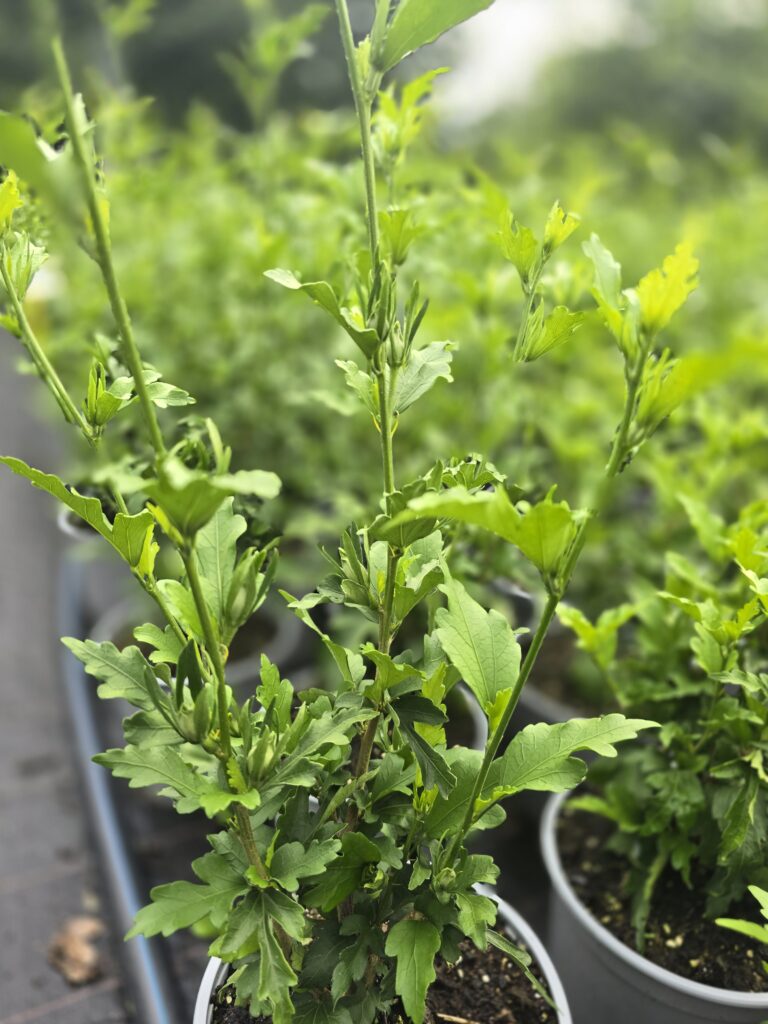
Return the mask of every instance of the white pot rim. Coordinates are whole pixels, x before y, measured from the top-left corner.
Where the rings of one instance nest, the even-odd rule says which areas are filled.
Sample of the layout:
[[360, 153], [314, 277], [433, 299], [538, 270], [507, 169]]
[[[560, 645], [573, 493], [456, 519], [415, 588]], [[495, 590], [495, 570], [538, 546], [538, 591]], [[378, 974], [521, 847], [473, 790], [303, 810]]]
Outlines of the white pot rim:
[[585, 929], [600, 944], [638, 973], [653, 978], [657, 983], [692, 997], [718, 1005], [735, 1008], [768, 1009], [768, 993], [749, 993], [723, 989], [687, 979], [653, 963], [618, 939], [594, 917], [579, 899], [570, 884], [562, 864], [557, 846], [556, 824], [568, 794], [556, 794], [548, 800], [542, 816], [540, 834], [542, 854], [551, 882], [557, 894]]
[[[556, 969], [543, 944], [533, 929], [523, 917], [490, 888], [486, 886], [477, 886], [478, 890], [496, 901], [499, 907], [500, 915], [511, 929], [515, 937], [525, 945], [541, 969], [553, 1000], [557, 1008], [558, 1024], [573, 1024], [564, 989]], [[210, 1024], [211, 996], [225, 981], [231, 966], [217, 958], [211, 958], [203, 975], [195, 1006], [193, 1024]]]

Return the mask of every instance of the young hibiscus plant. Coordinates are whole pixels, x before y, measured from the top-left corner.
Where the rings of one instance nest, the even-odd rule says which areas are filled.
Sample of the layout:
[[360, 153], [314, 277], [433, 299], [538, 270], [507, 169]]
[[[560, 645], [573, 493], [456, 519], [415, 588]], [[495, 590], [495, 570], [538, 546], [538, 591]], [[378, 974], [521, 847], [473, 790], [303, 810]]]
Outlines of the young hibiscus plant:
[[[269, 272], [277, 284], [308, 296], [346, 332], [356, 358], [340, 365], [347, 383], [369, 413], [382, 464], [381, 502], [366, 522], [344, 531], [329, 579], [285, 609], [319, 634], [338, 671], [334, 688], [298, 690], [264, 657], [256, 692], [235, 692], [227, 680], [227, 660], [234, 636], [262, 603], [275, 573], [275, 550], [244, 545], [249, 523], [237, 510], [243, 496], [269, 502], [280, 484], [271, 472], [232, 470], [229, 451], [211, 422], [204, 439], [168, 433], [166, 408], [190, 399], [141, 360], [110, 245], [107, 186], [96, 152], [95, 127], [71, 84], [60, 45], [54, 47], [65, 103], [66, 138], [54, 149], [38, 138], [28, 120], [1, 115], [0, 162], [10, 168], [0, 188], [0, 257], [3, 323], [22, 342], [38, 374], [89, 446], [97, 447], [112, 418], [138, 414], [147, 441], [132, 462], [104, 469], [101, 475], [116, 511], [14, 458], [1, 460], [13, 471], [49, 492], [113, 546], [157, 605], [165, 623], [136, 627], [140, 648], [70, 638], [64, 641], [100, 684], [101, 697], [125, 699], [137, 709], [124, 723], [126, 745], [96, 759], [132, 787], [158, 786], [181, 814], [201, 812], [211, 820], [210, 851], [192, 865], [199, 882], [176, 881], [156, 888], [131, 933], [151, 936], [201, 924], [215, 935], [209, 951], [231, 965], [227, 991], [258, 1020], [371, 1024], [424, 1020], [435, 973], [468, 947], [499, 948], [538, 985], [528, 956], [497, 923], [497, 905], [485, 889], [499, 874], [491, 858], [471, 852], [473, 834], [503, 821], [502, 800], [526, 789], [558, 792], [579, 784], [587, 770], [577, 751], [613, 756], [617, 745], [654, 723], [616, 713], [508, 734], [511, 718], [584, 545], [591, 516], [609, 496], [610, 484], [678, 400], [674, 364], [658, 351], [658, 335], [695, 284], [696, 261], [682, 249], [633, 289], [621, 291], [619, 266], [596, 239], [590, 245], [598, 304], [625, 360], [625, 408], [592, 510], [574, 510], [551, 491], [531, 501], [480, 458], [440, 460], [420, 478], [403, 484], [397, 477], [395, 438], [399, 419], [451, 377], [452, 344], [419, 340], [428, 308], [417, 282], [403, 280], [409, 248], [418, 234], [416, 210], [396, 205], [395, 168], [409, 134], [390, 130], [399, 108], [392, 87], [384, 94], [387, 117], [374, 117], [384, 77], [410, 53], [490, 4], [490, 0], [377, 0], [371, 33], [356, 46], [345, 0], [335, 0], [360, 131], [366, 211], [359, 223], [366, 242], [346, 283], [304, 282], [286, 269]], [[114, 350], [96, 360], [79, 406], [62, 383], [24, 311], [25, 293], [46, 252], [25, 229], [30, 202], [68, 225], [102, 276], [115, 327]], [[547, 599], [524, 658], [518, 634], [500, 613], [483, 608], [450, 570], [451, 539], [464, 523], [486, 530], [522, 553], [539, 572]], [[571, 337], [583, 318], [559, 305], [546, 314], [544, 264], [579, 224], [556, 203], [540, 240], [507, 215], [500, 229], [504, 252], [519, 271], [525, 299], [522, 322], [510, 351], [510, 373]], [[445, 699], [460, 680], [469, 688], [489, 726], [483, 750], [447, 746]], [[324, 632], [313, 610], [320, 604], [344, 606], [370, 622], [370, 641], [351, 647]], [[399, 641], [403, 625], [430, 598], [429, 631], [409, 650]], [[157, 578], [155, 558], [162, 543], [177, 552], [179, 573]], [[379, 171], [390, 176], [389, 207], [379, 209]]]

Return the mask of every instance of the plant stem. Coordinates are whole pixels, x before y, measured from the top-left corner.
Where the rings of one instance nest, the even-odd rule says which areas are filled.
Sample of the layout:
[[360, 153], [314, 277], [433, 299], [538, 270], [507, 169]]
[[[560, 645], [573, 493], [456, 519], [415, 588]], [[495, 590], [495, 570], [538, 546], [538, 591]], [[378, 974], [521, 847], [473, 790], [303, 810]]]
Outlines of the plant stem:
[[247, 809], [241, 804], [237, 804], [235, 814], [240, 838], [249, 861], [262, 879], [267, 879], [269, 876], [258, 850]]
[[514, 355], [519, 360], [523, 361], [529, 326], [529, 322], [534, 305], [537, 291], [544, 265], [539, 262], [530, 278], [526, 287], [526, 300], [514, 348]]
[[[204, 597], [193, 547], [182, 554], [188, 580], [203, 631], [207, 653], [214, 670], [217, 687], [217, 701], [221, 747], [224, 760], [228, 761], [232, 755], [232, 745], [229, 724], [229, 714], [224, 667], [214, 625]], [[268, 874], [264, 866], [256, 844], [247, 809], [241, 804], [235, 804], [235, 815], [238, 833], [249, 861], [256, 869], [261, 878], [268, 879]]]
[[73, 401], [55, 369], [45, 353], [30, 324], [5, 264], [4, 253], [0, 252], [0, 273], [21, 331], [21, 339], [44, 382], [55, 398], [66, 420], [79, 428], [90, 445], [95, 445], [95, 438], [87, 422]]
[[335, 0], [341, 35], [355, 107], [359, 124], [366, 191], [368, 234], [373, 268], [377, 262], [379, 249], [375, 167], [371, 136], [371, 103], [363, 84], [357, 59], [357, 54], [350, 19], [347, 0]]
[[205, 648], [214, 671], [217, 687], [217, 701], [221, 746], [226, 759], [232, 756], [232, 748], [229, 721], [229, 713], [224, 666], [214, 625], [203, 592], [193, 545], [181, 554], [205, 640]]
[[384, 489], [385, 495], [389, 495], [396, 489], [395, 485], [391, 401], [393, 395], [396, 376], [396, 371], [392, 369], [389, 374], [382, 372], [378, 375], [378, 392], [381, 445]]
[[[557, 589], [550, 592], [540, 620], [514, 686], [508, 703], [496, 727], [489, 737], [481, 766], [475, 781], [462, 825], [453, 838], [449, 852], [449, 862], [455, 860], [460, 846], [473, 823], [476, 803], [482, 793], [493, 761], [511, 721], [522, 691], [530, 676], [557, 608], [567, 589], [584, 545], [590, 517], [585, 517], [578, 528], [562, 571]], [[611, 482], [618, 474], [624, 462], [628, 435], [631, 426], [642, 369], [642, 362], [637, 371], [627, 378], [625, 406], [621, 422], [614, 438], [610, 457], [593, 505], [594, 510], [599, 512], [604, 506]]]
[[58, 38], [53, 41], [53, 54], [65, 102], [65, 121], [76, 162], [80, 170], [96, 245], [98, 262], [108, 295], [113, 316], [121, 338], [123, 356], [133, 378], [137, 396], [141, 405], [146, 425], [157, 460], [161, 461], [165, 454], [165, 448], [155, 408], [150, 397], [144, 377], [142, 360], [136, 344], [128, 311], [120, 289], [112, 256], [110, 239], [104, 211], [99, 199], [93, 167], [89, 161], [78, 126], [72, 82], [61, 42]]
[[[359, 127], [366, 194], [366, 213], [372, 269], [378, 264], [379, 243], [376, 186], [376, 174], [371, 135], [371, 97], [361, 78], [347, 0], [335, 0], [340, 30]], [[382, 368], [377, 372], [378, 382], [379, 414], [384, 490], [386, 496], [396, 490], [392, 438], [392, 414], [391, 401], [396, 371], [387, 372]], [[383, 653], [388, 653], [392, 639], [392, 618], [398, 554], [390, 547], [388, 555], [387, 575], [383, 602], [380, 611], [378, 648]], [[354, 770], [355, 779], [361, 777], [368, 769], [381, 713], [368, 723], [362, 738]], [[376, 18], [377, 34], [382, 31], [390, 5], [378, 4]], [[353, 809], [350, 821], [354, 822], [357, 816]]]

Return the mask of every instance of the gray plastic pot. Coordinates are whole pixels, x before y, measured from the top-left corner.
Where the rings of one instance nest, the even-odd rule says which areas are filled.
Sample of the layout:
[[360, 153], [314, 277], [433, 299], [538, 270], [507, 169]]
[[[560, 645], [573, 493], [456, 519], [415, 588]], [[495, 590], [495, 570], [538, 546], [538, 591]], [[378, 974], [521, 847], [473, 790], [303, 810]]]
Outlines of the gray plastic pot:
[[619, 940], [596, 920], [578, 898], [571, 887], [561, 863], [557, 846], [556, 826], [566, 795], [557, 795], [548, 801], [541, 823], [542, 853], [552, 886], [550, 902], [549, 932], [552, 957], [567, 989], [577, 1024], [689, 1024], [760, 1024], [768, 1019], [768, 995], [730, 991], [709, 986], [683, 978], [649, 961]]
[[[541, 941], [525, 919], [491, 891], [483, 890], [495, 899], [499, 907], [499, 916], [506, 926], [512, 938], [526, 947], [540, 967], [553, 1000], [557, 1007], [557, 1024], [573, 1024], [564, 989], [554, 965]], [[196, 1002], [192, 1024], [211, 1024], [213, 1012], [213, 999], [216, 993], [226, 981], [231, 966], [215, 958], [210, 960], [200, 985]]]

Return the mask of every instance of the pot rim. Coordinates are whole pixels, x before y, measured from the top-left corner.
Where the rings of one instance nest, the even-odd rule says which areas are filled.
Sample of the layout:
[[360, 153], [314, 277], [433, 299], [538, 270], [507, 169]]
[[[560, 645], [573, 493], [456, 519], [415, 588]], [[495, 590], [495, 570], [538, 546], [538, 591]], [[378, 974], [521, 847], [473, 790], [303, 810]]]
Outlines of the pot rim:
[[70, 509], [63, 505], [59, 505], [56, 514], [56, 520], [57, 526], [61, 533], [71, 539], [81, 542], [85, 542], [97, 538], [97, 533]]
[[561, 861], [557, 844], [556, 823], [569, 793], [555, 794], [548, 799], [542, 816], [540, 830], [540, 843], [544, 862], [551, 882], [558, 896], [595, 940], [609, 950], [614, 956], [639, 973], [650, 977], [659, 984], [676, 990], [687, 996], [726, 1007], [739, 1008], [768, 1009], [768, 993], [752, 993], [735, 991], [707, 985], [683, 977], [650, 961], [617, 938], [595, 918], [579, 899], [571, 886]]
[[[490, 897], [497, 903], [500, 915], [511, 929], [516, 939], [523, 942], [541, 969], [556, 1007], [557, 1024], [573, 1024], [572, 1018], [563, 986], [555, 967], [541, 940], [527, 921], [492, 889], [486, 886], [477, 886], [478, 891]], [[193, 1024], [210, 1024], [211, 999], [214, 993], [224, 982], [231, 966], [217, 958], [211, 958], [203, 975], [195, 1004]]]

